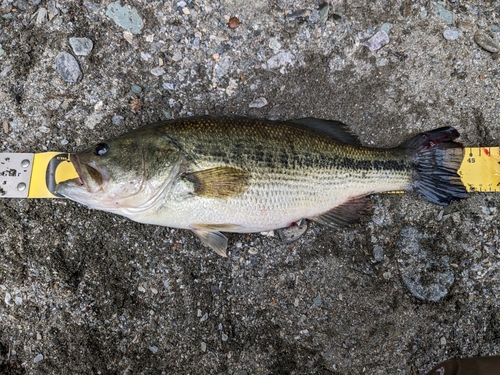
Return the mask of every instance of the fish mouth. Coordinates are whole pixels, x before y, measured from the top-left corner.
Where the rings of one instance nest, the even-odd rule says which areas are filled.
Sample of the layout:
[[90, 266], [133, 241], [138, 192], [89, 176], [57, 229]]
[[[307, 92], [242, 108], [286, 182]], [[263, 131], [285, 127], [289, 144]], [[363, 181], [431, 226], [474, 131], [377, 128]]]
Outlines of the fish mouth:
[[109, 175], [108, 170], [104, 167], [97, 165], [93, 162], [82, 162], [78, 156], [74, 155], [72, 161], [76, 171], [79, 176], [71, 181], [80, 186], [85, 187], [89, 192], [94, 193], [101, 190], [104, 190], [109, 180]]

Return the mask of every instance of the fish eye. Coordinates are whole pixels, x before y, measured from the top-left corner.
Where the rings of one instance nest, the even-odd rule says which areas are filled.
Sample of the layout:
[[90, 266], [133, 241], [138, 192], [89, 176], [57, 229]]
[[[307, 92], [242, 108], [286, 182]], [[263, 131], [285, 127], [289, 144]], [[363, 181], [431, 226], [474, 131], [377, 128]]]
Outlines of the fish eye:
[[102, 156], [106, 154], [109, 150], [109, 145], [106, 143], [99, 143], [94, 147], [93, 152], [94, 154], [98, 156]]

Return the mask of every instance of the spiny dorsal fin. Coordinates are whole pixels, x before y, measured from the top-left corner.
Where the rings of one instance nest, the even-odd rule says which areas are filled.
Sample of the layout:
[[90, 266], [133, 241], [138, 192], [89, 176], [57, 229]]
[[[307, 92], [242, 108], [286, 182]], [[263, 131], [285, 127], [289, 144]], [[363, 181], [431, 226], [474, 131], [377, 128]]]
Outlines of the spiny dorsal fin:
[[369, 211], [372, 206], [371, 202], [365, 199], [365, 195], [360, 197], [356, 197], [318, 216], [309, 218], [309, 219], [321, 224], [332, 226], [338, 226], [342, 227], [358, 221], [363, 217], [369, 215]]
[[184, 174], [182, 178], [193, 183], [194, 190], [194, 194], [201, 197], [210, 198], [218, 198], [225, 199], [243, 194], [248, 187], [249, 174], [246, 172], [240, 169], [229, 167], [218, 167]]
[[290, 121], [297, 124], [303, 125], [311, 129], [324, 133], [328, 135], [339, 142], [347, 145], [358, 146], [362, 146], [362, 145], [357, 136], [352, 132], [348, 126], [341, 122], [337, 121], [326, 120], [311, 118], [303, 118], [299, 119], [295, 119]]

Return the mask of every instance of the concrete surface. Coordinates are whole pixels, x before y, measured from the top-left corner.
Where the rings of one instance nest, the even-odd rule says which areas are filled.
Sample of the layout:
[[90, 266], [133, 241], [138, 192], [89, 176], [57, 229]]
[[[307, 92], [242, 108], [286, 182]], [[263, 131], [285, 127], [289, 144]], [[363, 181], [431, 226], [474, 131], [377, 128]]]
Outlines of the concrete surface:
[[[468, 200], [442, 209], [414, 196], [374, 196], [374, 217], [348, 229], [332, 229], [312, 224], [304, 236], [294, 243], [284, 243], [276, 236], [229, 234], [230, 256], [225, 260], [207, 249], [188, 231], [141, 225], [113, 215], [94, 211], [65, 200], [0, 200], [0, 374], [307, 374], [422, 374], [446, 358], [500, 354], [499, 292], [500, 276], [499, 195], [475, 193]], [[73, 151], [153, 121], [197, 115], [244, 115], [282, 120], [307, 116], [340, 120], [350, 125], [367, 146], [392, 146], [421, 131], [451, 125], [458, 129], [466, 146], [499, 145], [500, 81], [497, 50], [500, 31], [500, 9], [494, 1], [333, 0], [327, 8], [316, 1], [205, 1], [78, 1], [2, 0], [0, 7], [0, 92], [1, 152]], [[390, 37], [386, 46], [378, 39], [362, 45], [381, 29]], [[69, 38], [88, 38], [76, 46], [69, 45]]]

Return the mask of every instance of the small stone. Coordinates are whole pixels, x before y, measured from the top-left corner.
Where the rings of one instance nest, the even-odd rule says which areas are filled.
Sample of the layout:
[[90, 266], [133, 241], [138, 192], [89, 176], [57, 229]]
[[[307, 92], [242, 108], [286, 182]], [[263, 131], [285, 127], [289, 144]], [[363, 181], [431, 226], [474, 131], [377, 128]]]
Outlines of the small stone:
[[4, 300], [7, 305], [12, 306], [15, 304], [12, 302], [12, 298], [11, 294], [7, 292], [5, 295], [5, 296]]
[[325, 2], [321, 4], [318, 9], [319, 16], [321, 23], [325, 23], [328, 18], [329, 9], [330, 9], [329, 3]]
[[373, 249], [373, 255], [376, 262], [380, 262], [384, 260], [384, 254], [383, 247], [379, 245], [375, 245]]
[[270, 38], [268, 45], [272, 49], [276, 52], [278, 52], [281, 48], [282, 46], [276, 38]]
[[442, 5], [438, 3], [434, 3], [434, 6], [436, 10], [436, 14], [440, 17], [447, 23], [451, 25], [453, 24], [453, 14]]
[[208, 320], [208, 313], [206, 313], [200, 318], [200, 322], [204, 322]]
[[156, 354], [158, 351], [158, 347], [156, 346], [150, 346], [148, 349], [154, 354]]
[[480, 31], [478, 31], [474, 36], [474, 40], [480, 47], [489, 52], [494, 53], [498, 53], [500, 50], [500, 46], [497, 39], [492, 36], [491, 36], [484, 32]]
[[288, 65], [292, 65], [293, 66], [295, 62], [295, 56], [292, 54], [288, 52], [280, 52], [267, 60], [267, 65], [269, 69], [279, 68], [280, 67]]
[[121, 124], [124, 119], [124, 117], [119, 115], [114, 115], [112, 118], [112, 123], [115, 125], [121, 125]]
[[205, 342], [201, 342], [201, 350], [204, 352], [206, 352], [207, 346]]
[[448, 29], [443, 32], [443, 35], [446, 40], [455, 40], [461, 37], [463, 33], [462, 32], [460, 29], [456, 28], [450, 28], [452, 29]]
[[5, 52], [1, 47], [0, 50], [0, 56], [3, 56]]
[[446, 338], [444, 336], [440, 338], [440, 344], [443, 346], [445, 346], [447, 342]]
[[368, 47], [371, 52], [376, 51], [378, 50], [389, 43], [389, 38], [386, 32], [382, 30], [380, 30], [374, 35], [369, 39], [362, 44], [367, 47]]
[[221, 335], [222, 341], [227, 341], [228, 339], [228, 335], [224, 333], [222, 333], [222, 337]]
[[265, 107], [268, 103], [268, 101], [263, 97], [261, 97], [253, 101], [249, 104], [249, 108], [261, 108]]
[[298, 10], [293, 12], [287, 15], [286, 18], [289, 20], [294, 20], [298, 18], [304, 18], [309, 16], [311, 12], [310, 10], [306, 9], [300, 9]]
[[250, 255], [254, 255], [258, 254], [258, 249], [254, 247], [250, 247], [248, 250], [248, 252]]
[[162, 110], [162, 112], [166, 119], [171, 119], [172, 117], [171, 113], [167, 110]]
[[313, 303], [317, 306], [321, 306], [323, 301], [322, 302], [322, 298], [320, 296], [316, 296], [318, 297], [313, 298]]
[[129, 31], [134, 34], [139, 34], [141, 31], [144, 24], [143, 20], [139, 15], [136, 9], [129, 6], [121, 6], [119, 0], [108, 5], [106, 12], [106, 16], [110, 17], [117, 25]]
[[41, 353], [37, 355], [36, 356], [33, 361], [35, 363], [41, 362], [44, 358], [44, 357]]
[[163, 68], [159, 67], [154, 67], [156, 68], [151, 69], [150, 73], [157, 77], [165, 74], [165, 70]]
[[86, 38], [77, 38], [73, 37], [69, 39], [69, 42], [75, 54], [81, 56], [86, 56], [90, 53], [93, 48], [93, 43], [90, 39]]
[[231, 17], [228, 22], [228, 26], [230, 29], [234, 29], [238, 28], [241, 23], [239, 19], [236, 17]]
[[139, 86], [139, 85], [134, 84], [131, 88], [132, 92], [136, 94], [140, 94], [142, 91], [142, 87]]
[[55, 61], [56, 68], [59, 72], [64, 80], [69, 83], [76, 83], [82, 75], [79, 65], [77, 61], [71, 54], [65, 52], [61, 52], [63, 53], [58, 54]]
[[388, 36], [390, 33], [391, 27], [392, 29], [392, 24], [390, 23], [385, 23], [378, 27], [376, 31], [385, 31]]
[[36, 25], [40, 25], [46, 22], [48, 18], [48, 13], [46, 8], [42, 7], [41, 7], [35, 12], [36, 18], [35, 23]]

